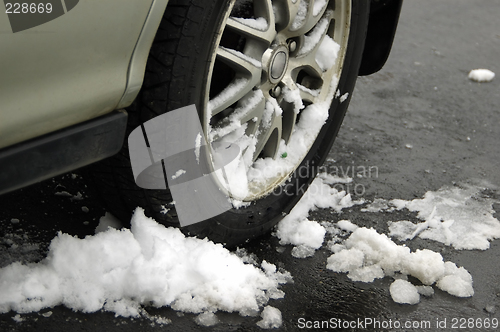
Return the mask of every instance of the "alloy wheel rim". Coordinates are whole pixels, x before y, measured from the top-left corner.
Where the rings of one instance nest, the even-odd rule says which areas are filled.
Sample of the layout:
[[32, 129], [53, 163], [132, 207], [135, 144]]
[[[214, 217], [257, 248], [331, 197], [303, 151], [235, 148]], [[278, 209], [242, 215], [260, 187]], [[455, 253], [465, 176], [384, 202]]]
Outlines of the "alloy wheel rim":
[[[232, 4], [218, 35], [206, 87], [203, 113], [205, 134], [209, 143], [227, 142], [238, 144], [241, 150], [241, 161], [250, 173], [256, 163], [275, 161], [286, 157], [286, 153], [280, 154], [281, 147], [289, 145], [303, 111], [312, 105], [330, 102], [336, 90], [343, 64], [349, 35], [351, 8], [351, 0], [240, 0]], [[292, 163], [275, 174], [264, 176], [249, 176], [248, 190], [238, 194], [225, 185], [220, 186], [228, 191], [229, 196], [244, 201], [252, 201], [268, 194], [277, 186], [283, 183], [300, 164], [312, 145], [313, 139], [300, 156], [295, 156]], [[334, 42], [337, 46], [336, 56], [324, 53], [332, 49]], [[226, 175], [218, 172], [220, 183], [227, 183]], [[338, 90], [335, 97], [339, 96]]]

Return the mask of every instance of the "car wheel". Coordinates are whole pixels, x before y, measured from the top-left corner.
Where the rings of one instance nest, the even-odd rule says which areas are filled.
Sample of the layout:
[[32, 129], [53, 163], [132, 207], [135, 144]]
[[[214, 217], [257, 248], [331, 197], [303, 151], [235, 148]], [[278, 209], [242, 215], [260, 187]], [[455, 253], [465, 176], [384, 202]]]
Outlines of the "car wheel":
[[[196, 105], [205, 137], [210, 147], [221, 140], [237, 144], [241, 150], [234, 175], [224, 179], [234, 185], [223, 188], [232, 199], [234, 208], [207, 220], [181, 228], [184, 232], [233, 246], [266, 233], [294, 207], [312, 181], [330, 149], [343, 119], [357, 76], [363, 49], [368, 19], [369, 1], [349, 0], [220, 0], [178, 1], [170, 0], [151, 49], [143, 85], [138, 97], [129, 108], [129, 132], [141, 124], [162, 114], [192, 104]], [[170, 191], [141, 189], [135, 184], [126, 145], [119, 154], [94, 167], [93, 173], [111, 212], [123, 220], [129, 220], [132, 211], [138, 206], [143, 207], [147, 215], [166, 225], [179, 225]]]

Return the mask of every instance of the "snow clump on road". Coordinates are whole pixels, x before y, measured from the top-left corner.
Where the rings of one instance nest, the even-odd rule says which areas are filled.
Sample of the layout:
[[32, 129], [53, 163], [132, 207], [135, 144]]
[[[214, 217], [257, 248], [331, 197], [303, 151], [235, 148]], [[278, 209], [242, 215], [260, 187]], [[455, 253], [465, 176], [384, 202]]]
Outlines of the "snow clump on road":
[[488, 82], [492, 81], [495, 76], [495, 73], [490, 70], [486, 69], [476, 69], [470, 71], [468, 77], [470, 79], [477, 82]]
[[291, 244], [295, 246], [292, 250], [293, 257], [302, 258], [312, 256], [316, 250], [322, 246], [326, 232], [326, 228], [315, 221], [307, 219], [309, 212], [319, 208], [330, 208], [340, 212], [343, 208], [350, 207], [358, 203], [353, 201], [350, 194], [343, 191], [339, 191], [325, 183], [329, 180], [323, 180], [322, 176], [318, 176], [312, 183], [300, 201], [284, 219], [279, 223], [275, 234], [280, 240], [280, 245]]
[[[327, 268], [333, 271], [348, 273], [348, 277], [354, 281], [371, 282], [378, 278], [388, 276], [395, 277], [397, 272], [407, 276], [412, 276], [418, 279], [425, 285], [435, 285], [439, 288], [453, 295], [460, 297], [471, 297], [474, 293], [472, 286], [472, 277], [463, 267], [459, 268], [452, 262], [445, 262], [440, 254], [427, 249], [417, 250], [412, 253], [408, 247], [396, 244], [384, 234], [380, 234], [373, 229], [362, 227], [356, 229], [346, 241], [335, 249], [335, 253], [330, 256], [327, 261]], [[412, 285], [396, 280], [390, 291], [395, 302], [414, 304], [419, 302], [418, 290]]]
[[417, 224], [407, 221], [399, 221], [389, 223], [390, 236], [403, 240], [412, 239], [416, 236], [425, 239], [429, 239], [440, 242], [458, 249], [465, 249], [469, 250], [476, 249], [485, 250], [489, 248], [491, 240], [500, 238], [500, 221], [494, 217], [493, 204], [497, 201], [485, 194], [486, 187], [470, 184], [462, 184], [461, 187], [444, 187], [434, 192], [430, 191], [425, 194], [423, 198], [410, 201], [397, 200], [397, 202], [389, 201], [392, 205], [397, 205], [397, 209], [405, 208], [413, 212], [418, 212], [417, 217], [425, 221]]
[[270, 306], [266, 306], [262, 312], [261, 314], [262, 320], [258, 322], [257, 323], [258, 326], [264, 329], [278, 328], [281, 327], [282, 323], [282, 318], [281, 311], [278, 309], [274, 307]]

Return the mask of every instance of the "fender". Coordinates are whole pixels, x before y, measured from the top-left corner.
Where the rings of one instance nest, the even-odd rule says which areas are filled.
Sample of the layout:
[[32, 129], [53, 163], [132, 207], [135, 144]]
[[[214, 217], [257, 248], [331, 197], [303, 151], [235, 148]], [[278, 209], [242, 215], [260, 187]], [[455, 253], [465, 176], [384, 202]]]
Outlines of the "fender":
[[389, 55], [391, 49], [397, 26], [403, 0], [372, 0], [370, 6], [369, 21], [362, 60], [358, 74], [360, 76], [370, 75], [380, 70], [384, 65]]
[[127, 74], [127, 84], [123, 95], [115, 109], [120, 109], [129, 106], [137, 96], [142, 85], [149, 52], [169, 0], [153, 0], [148, 16], [145, 22], [131, 58]]

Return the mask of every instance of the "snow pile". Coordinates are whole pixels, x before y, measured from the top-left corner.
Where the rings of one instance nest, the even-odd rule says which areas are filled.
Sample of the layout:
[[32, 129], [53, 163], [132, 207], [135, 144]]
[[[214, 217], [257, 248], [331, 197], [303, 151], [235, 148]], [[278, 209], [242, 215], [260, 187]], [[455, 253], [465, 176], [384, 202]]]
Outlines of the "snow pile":
[[357, 203], [352, 201], [351, 196], [344, 191], [339, 192], [334, 188], [325, 183], [321, 176], [314, 180], [300, 201], [284, 219], [277, 225], [276, 235], [280, 240], [280, 244], [291, 244], [297, 246], [291, 250], [294, 257], [301, 258], [312, 256], [316, 250], [322, 246], [326, 232], [325, 227], [314, 221], [308, 219], [309, 212], [318, 208], [331, 208], [338, 212], [344, 208], [352, 206]]
[[258, 322], [257, 323], [258, 326], [264, 329], [278, 328], [281, 327], [282, 323], [282, 316], [280, 310], [274, 307], [270, 306], [266, 306], [262, 312], [261, 314], [262, 320]]
[[144, 216], [143, 210], [137, 209], [131, 221], [131, 229], [116, 230], [111, 228], [98, 234], [81, 239], [60, 233], [52, 240], [48, 257], [39, 263], [22, 264], [14, 263], [0, 269], [0, 312], [4, 313], [13, 310], [21, 313], [32, 312], [62, 304], [74, 310], [93, 312], [103, 309], [124, 316], [138, 316], [146, 314], [142, 305], [169, 306], [176, 310], [194, 313], [210, 312], [198, 318], [200, 324], [207, 325], [214, 323], [216, 317], [210, 314], [218, 310], [238, 312], [242, 315], [254, 314], [271, 298], [281, 298], [284, 293], [278, 289], [280, 285], [292, 279], [288, 272], [278, 272], [273, 264], [262, 262], [262, 269], [249, 264], [219, 245], [206, 240], [186, 237], [177, 229], [167, 228]]
[[394, 302], [404, 304], [416, 304], [420, 302], [420, 295], [416, 287], [408, 281], [400, 279], [396, 279], [391, 285], [390, 288], [390, 293], [392, 298]]
[[474, 69], [476, 70], [471, 70], [468, 75], [468, 78], [474, 81], [479, 82], [488, 82], [492, 81], [495, 76], [495, 73], [490, 70], [486, 69]]
[[490, 245], [489, 241], [500, 237], [500, 221], [493, 217], [494, 211], [492, 206], [497, 201], [483, 194], [485, 187], [468, 184], [463, 184], [462, 187], [444, 187], [435, 192], [430, 191], [425, 194], [423, 199], [416, 199], [411, 201], [395, 200], [388, 202], [398, 208], [406, 208], [411, 211], [418, 212], [418, 217], [425, 222], [415, 224], [409, 221], [403, 221], [393, 222], [389, 224], [390, 235], [401, 240], [411, 239], [418, 235], [419, 237], [436, 241], [452, 246], [457, 249], [488, 249]]
[[[384, 234], [377, 233], [374, 229], [362, 227], [356, 229], [344, 243], [335, 247], [335, 252], [327, 259], [327, 268], [336, 272], [348, 273], [348, 277], [354, 281], [371, 282], [375, 279], [387, 276], [394, 276], [398, 273], [412, 276], [418, 279], [425, 285], [435, 285], [442, 290], [459, 297], [471, 297], [474, 293], [472, 286], [472, 276], [462, 267], [458, 268], [453, 262], [444, 262], [440, 254], [427, 249], [411, 252], [409, 247], [397, 245]], [[390, 290], [394, 301], [401, 303], [418, 303], [418, 290], [412, 285], [396, 280]]]

